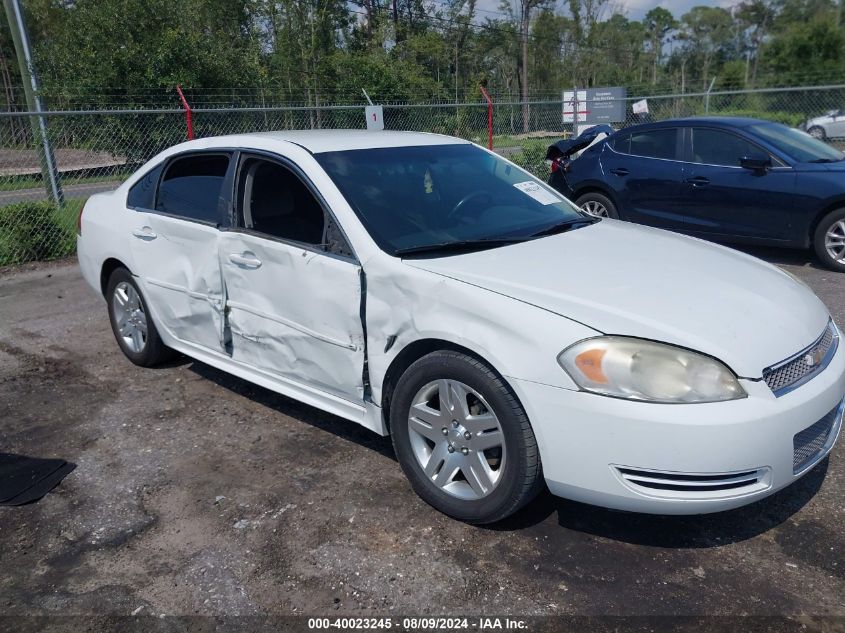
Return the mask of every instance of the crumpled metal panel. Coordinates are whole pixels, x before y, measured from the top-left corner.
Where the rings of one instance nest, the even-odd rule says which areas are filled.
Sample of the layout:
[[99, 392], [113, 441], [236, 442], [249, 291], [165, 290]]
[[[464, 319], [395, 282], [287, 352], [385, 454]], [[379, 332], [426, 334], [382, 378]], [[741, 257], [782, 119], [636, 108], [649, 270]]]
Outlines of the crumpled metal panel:
[[150, 237], [140, 238], [133, 235], [130, 242], [136, 264], [143, 273], [142, 282], [149, 302], [153, 304], [162, 326], [178, 339], [222, 352], [221, 338], [224, 300], [223, 287], [217, 255], [218, 230], [214, 227], [151, 213], [137, 213], [135, 220], [136, 230], [148, 227]]
[[[280, 242], [240, 232], [229, 232], [220, 236], [220, 260], [227, 296], [227, 324], [231, 334], [231, 353], [233, 359], [275, 374], [292, 381], [361, 403], [363, 398], [364, 341], [360, 313], [361, 295], [358, 265], [350, 261]], [[260, 261], [258, 268], [231, 261], [232, 254]]]
[[[367, 279], [367, 325], [369, 372], [374, 402], [380, 405], [384, 377], [391, 363], [405, 346], [422, 339], [439, 339], [465, 347], [482, 358], [505, 377], [516, 376], [523, 379], [570, 389], [577, 388], [556, 361], [557, 354], [574, 341], [597, 334], [586, 326], [512, 298], [414, 267], [412, 260], [401, 262], [395, 260], [385, 265], [372, 261], [365, 264]], [[396, 336], [395, 342], [385, 351], [386, 343], [390, 336]]]

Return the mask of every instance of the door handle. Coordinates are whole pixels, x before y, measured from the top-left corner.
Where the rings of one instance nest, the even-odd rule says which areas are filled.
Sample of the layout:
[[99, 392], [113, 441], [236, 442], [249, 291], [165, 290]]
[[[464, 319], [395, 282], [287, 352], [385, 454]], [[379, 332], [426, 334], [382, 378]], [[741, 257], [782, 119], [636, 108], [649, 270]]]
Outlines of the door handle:
[[157, 235], [149, 226], [145, 226], [139, 229], [135, 229], [132, 231], [132, 235], [137, 238], [145, 240], [151, 240], [156, 239]]
[[233, 253], [229, 255], [229, 260], [236, 265], [248, 268], [256, 269], [263, 265], [261, 261], [255, 257], [253, 253], [247, 251], [241, 254]]
[[629, 170], [626, 168], [617, 168], [615, 169], [611, 169], [610, 172], [611, 173], [618, 176], [626, 176], [629, 174]]
[[701, 176], [689, 178], [683, 182], [693, 185], [695, 187], [703, 187], [711, 183], [708, 178]]

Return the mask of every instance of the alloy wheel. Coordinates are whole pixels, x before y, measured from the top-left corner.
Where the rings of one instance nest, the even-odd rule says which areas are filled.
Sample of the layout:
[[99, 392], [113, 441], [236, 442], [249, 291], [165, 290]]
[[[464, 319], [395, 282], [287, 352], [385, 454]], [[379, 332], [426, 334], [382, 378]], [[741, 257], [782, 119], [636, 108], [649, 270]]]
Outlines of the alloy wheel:
[[839, 263], [845, 263], [845, 219], [841, 219], [833, 223], [828, 229], [825, 235], [825, 248], [829, 256], [835, 261]]
[[118, 332], [120, 337], [128, 349], [135, 353], [143, 352], [147, 339], [147, 318], [139, 294], [131, 284], [124, 281], [116, 284], [112, 299], [112, 308]]
[[477, 391], [457, 380], [442, 379], [427, 384], [418, 391], [413, 400], [409, 411], [408, 424], [411, 448], [419, 465], [427, 478], [445, 493], [463, 500], [476, 500], [488, 496], [499, 483], [506, 461], [505, 441], [501, 425], [494, 411]]
[[607, 208], [599, 202], [592, 200], [582, 203], [580, 208], [588, 214], [597, 217], [607, 218], [609, 215]]

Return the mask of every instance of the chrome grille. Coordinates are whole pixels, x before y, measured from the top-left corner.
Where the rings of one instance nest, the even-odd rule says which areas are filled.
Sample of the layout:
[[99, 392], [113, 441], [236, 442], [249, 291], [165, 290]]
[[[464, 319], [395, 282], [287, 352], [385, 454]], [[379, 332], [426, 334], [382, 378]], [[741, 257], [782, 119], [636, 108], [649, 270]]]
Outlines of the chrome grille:
[[832, 320], [817, 341], [807, 348], [790, 358], [763, 371], [764, 380], [776, 396], [780, 396], [810, 379], [823, 369], [835, 351], [838, 344], [838, 338]]
[[795, 475], [818, 459], [823, 452], [834, 439], [840, 423], [843, 405], [839, 405], [814, 424], [796, 434], [793, 439], [793, 471]]

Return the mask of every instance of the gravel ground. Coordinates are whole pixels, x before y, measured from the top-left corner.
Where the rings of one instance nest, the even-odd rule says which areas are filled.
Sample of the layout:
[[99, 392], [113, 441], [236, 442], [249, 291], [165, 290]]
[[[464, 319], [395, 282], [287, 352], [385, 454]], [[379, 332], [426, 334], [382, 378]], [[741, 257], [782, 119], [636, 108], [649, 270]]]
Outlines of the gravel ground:
[[[397, 465], [388, 439], [185, 358], [159, 369], [140, 369], [123, 359], [112, 337], [103, 300], [85, 285], [73, 261], [3, 271], [0, 282], [0, 450], [40, 457], [62, 457], [79, 465], [57, 489], [35, 504], [0, 510], [0, 613], [7, 615], [252, 615], [293, 614], [350, 615], [430, 614], [611, 615], [788, 615], [817, 622], [812, 616], [845, 616], [844, 457], [841, 442], [831, 457], [793, 487], [741, 510], [701, 517], [659, 517], [612, 512], [543, 495], [515, 518], [494, 527], [470, 527], [437, 514], [414, 495]], [[753, 250], [804, 279], [825, 301], [839, 324], [845, 324], [845, 275], [820, 270], [798, 253]], [[845, 618], [826, 620], [825, 630], [840, 629]]]

